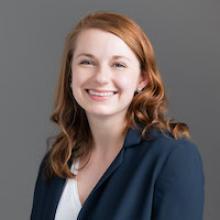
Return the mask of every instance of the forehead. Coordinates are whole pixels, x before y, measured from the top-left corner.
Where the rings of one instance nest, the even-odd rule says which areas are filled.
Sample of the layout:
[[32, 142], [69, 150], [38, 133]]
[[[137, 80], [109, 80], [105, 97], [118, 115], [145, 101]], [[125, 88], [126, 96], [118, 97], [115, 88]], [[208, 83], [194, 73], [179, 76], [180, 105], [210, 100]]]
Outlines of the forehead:
[[113, 56], [125, 56], [131, 60], [135, 60], [137, 61], [136, 55], [134, 53], [130, 48], [122, 39], [115, 35], [109, 32], [104, 31], [97, 29], [92, 28], [83, 31], [79, 34], [77, 38], [75, 51], [73, 56], [77, 56], [82, 53], [87, 53], [92, 54], [101, 58]]

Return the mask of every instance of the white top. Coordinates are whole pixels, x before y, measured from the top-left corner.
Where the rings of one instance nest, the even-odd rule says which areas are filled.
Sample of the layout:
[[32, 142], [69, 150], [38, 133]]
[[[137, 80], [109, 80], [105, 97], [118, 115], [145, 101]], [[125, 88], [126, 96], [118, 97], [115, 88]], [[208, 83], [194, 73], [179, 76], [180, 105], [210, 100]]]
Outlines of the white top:
[[[56, 211], [55, 220], [77, 220], [77, 217], [80, 210], [82, 206], [80, 201], [79, 196], [77, 185], [77, 182], [75, 178], [68, 178], [66, 181], [64, 189]], [[76, 168], [78, 168], [79, 162], [79, 160], [77, 160], [74, 166], [74, 163], [72, 163], [71, 170], [74, 174], [77, 174], [77, 172]]]

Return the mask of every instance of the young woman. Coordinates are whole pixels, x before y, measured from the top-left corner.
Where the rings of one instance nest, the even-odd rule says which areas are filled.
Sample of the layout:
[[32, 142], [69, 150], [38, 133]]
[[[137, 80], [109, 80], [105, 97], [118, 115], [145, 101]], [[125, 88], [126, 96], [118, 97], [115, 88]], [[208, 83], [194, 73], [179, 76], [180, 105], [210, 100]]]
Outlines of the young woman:
[[111, 12], [99, 12], [91, 13], [81, 19], [74, 29], [67, 35], [56, 94], [55, 107], [50, 119], [59, 126], [60, 131], [41, 163], [35, 187], [31, 216], [32, 220], [145, 220], [201, 220], [203, 215], [204, 195], [204, 181], [203, 166], [200, 154], [196, 145], [191, 141], [188, 126], [184, 123], [176, 122], [166, 117], [167, 101], [162, 80], [155, 59], [153, 48], [148, 38], [140, 27], [132, 20], [124, 15]]

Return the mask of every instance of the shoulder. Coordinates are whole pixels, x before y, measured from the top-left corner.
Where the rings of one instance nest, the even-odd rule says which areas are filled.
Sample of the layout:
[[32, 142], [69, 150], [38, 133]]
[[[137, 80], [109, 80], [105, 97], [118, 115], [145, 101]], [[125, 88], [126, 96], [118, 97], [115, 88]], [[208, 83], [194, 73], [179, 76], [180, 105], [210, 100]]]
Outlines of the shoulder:
[[154, 131], [150, 134], [153, 137], [151, 141], [143, 141], [142, 144], [149, 146], [150, 150], [154, 152], [154, 156], [161, 162], [160, 172], [158, 175], [158, 180], [164, 182], [165, 179], [169, 181], [173, 180], [178, 181], [191, 181], [196, 179], [201, 182], [204, 182], [204, 178], [203, 165], [201, 154], [197, 145], [190, 139], [184, 138], [174, 139], [171, 134], [167, 133], [163, 133], [159, 131]]
[[183, 138], [175, 139], [174, 138], [170, 133], [163, 133], [160, 131], [155, 129], [150, 131], [149, 135], [151, 139], [149, 140], [142, 139], [141, 145], [145, 146], [145, 147], [149, 148], [156, 153], [161, 156], [163, 155], [167, 157], [167, 159], [173, 154], [177, 154], [177, 152], [179, 152], [184, 153], [189, 155], [193, 155], [200, 158], [201, 160], [201, 155], [199, 151], [199, 147], [192, 140], [192, 139]]
[[154, 182], [154, 207], [156, 215], [161, 217], [161, 219], [176, 219], [176, 213], [180, 213], [181, 219], [201, 219], [203, 207], [205, 191], [205, 179], [202, 160], [198, 147], [191, 139], [181, 138], [176, 140], [169, 134], [164, 134], [160, 132], [154, 132], [154, 138], [150, 141], [142, 141], [144, 145], [149, 147], [149, 151], [145, 153], [154, 152], [154, 164], [157, 170]]
[[158, 130], [152, 130], [149, 134], [151, 139], [149, 140], [142, 139], [139, 145], [144, 153], [148, 161], [151, 160], [157, 170], [157, 177], [163, 178], [173, 178], [175, 174], [177, 176], [183, 174], [186, 176], [189, 174], [193, 175], [197, 174], [201, 181], [204, 181], [202, 157], [198, 147], [191, 139], [183, 138], [176, 139], [169, 133], [163, 133]]
[[49, 155], [49, 151], [47, 151], [43, 156], [40, 162], [38, 169], [36, 184], [37, 185], [41, 185], [41, 183], [49, 183], [48, 180], [46, 172], [47, 172], [48, 161]]

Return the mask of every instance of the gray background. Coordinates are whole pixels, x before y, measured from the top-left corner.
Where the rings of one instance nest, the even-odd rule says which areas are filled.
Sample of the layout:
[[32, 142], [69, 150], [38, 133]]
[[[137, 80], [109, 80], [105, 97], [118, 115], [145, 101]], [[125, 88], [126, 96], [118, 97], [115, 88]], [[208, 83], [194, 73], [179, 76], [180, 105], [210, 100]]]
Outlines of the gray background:
[[149, 37], [155, 49], [157, 61], [165, 84], [170, 102], [170, 115], [181, 121], [188, 123], [191, 129], [193, 140], [198, 146], [203, 159], [206, 182], [205, 219], [210, 220], [219, 219], [220, 190], [219, 169], [219, 116], [220, 112], [218, 90], [220, 67], [220, 14], [220, 2], [216, 0], [189, 0], [181, 1], [177, 0], [121, 1], [88, 1], [64, 1], [46, 0], [42, 1], [20, 0], [0, 1], [0, 123], [0, 138], [1, 142], [0, 155], [0, 204], [0, 218], [6, 220], [16, 219], [21, 220], [29, 218], [35, 181], [39, 164], [46, 148], [46, 138], [56, 131], [55, 126], [48, 120], [52, 111], [54, 91], [58, 76], [58, 72], [65, 35], [76, 22], [90, 11], [99, 10], [110, 10], [127, 14], [142, 26]]

